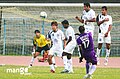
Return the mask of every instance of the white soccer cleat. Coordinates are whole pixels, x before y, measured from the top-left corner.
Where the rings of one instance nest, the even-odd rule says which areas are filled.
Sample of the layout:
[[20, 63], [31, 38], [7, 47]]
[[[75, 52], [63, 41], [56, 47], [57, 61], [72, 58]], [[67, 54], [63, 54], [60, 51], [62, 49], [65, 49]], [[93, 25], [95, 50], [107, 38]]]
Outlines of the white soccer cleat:
[[107, 66], [108, 64], [108, 59], [105, 59], [104, 65]]
[[83, 79], [92, 79], [92, 76], [90, 74], [86, 74]]
[[32, 64], [31, 64], [27, 67], [30, 68], [32, 67]]
[[71, 74], [74, 73], [74, 72], [75, 71], [71, 70], [67, 73]]

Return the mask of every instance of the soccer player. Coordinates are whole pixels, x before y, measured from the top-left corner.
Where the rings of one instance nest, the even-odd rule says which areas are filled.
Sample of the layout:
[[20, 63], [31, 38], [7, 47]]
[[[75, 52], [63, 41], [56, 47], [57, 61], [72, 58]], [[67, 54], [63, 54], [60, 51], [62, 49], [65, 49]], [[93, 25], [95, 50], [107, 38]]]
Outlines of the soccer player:
[[101, 9], [101, 13], [103, 14], [99, 14], [96, 19], [97, 23], [97, 24], [99, 27], [98, 41], [97, 55], [98, 59], [98, 66], [100, 64], [99, 57], [100, 57], [100, 53], [102, 46], [103, 43], [106, 43], [106, 55], [104, 65], [107, 65], [108, 63], [108, 58], [110, 54], [110, 49], [111, 39], [110, 32], [112, 28], [112, 17], [111, 16], [107, 14], [107, 7], [105, 6], [104, 5]]
[[42, 50], [45, 50], [45, 53], [48, 53], [49, 49], [49, 48], [47, 40], [44, 35], [40, 34], [40, 31], [39, 30], [35, 30], [35, 32], [33, 32], [37, 35], [34, 36], [33, 45], [34, 45], [33, 48], [33, 54], [32, 52], [33, 56], [29, 65], [29, 68], [33, 66], [32, 65], [34, 61], [35, 58], [40, 54]]
[[71, 26], [70, 26], [68, 21], [67, 20], [63, 20], [65, 21], [62, 21], [62, 26], [63, 24], [64, 29], [66, 29], [65, 35], [66, 39], [65, 37], [66, 42], [64, 46], [64, 49], [62, 55], [64, 66], [64, 70], [60, 73], [73, 73], [72, 62], [72, 58], [71, 57], [73, 53], [75, 46], [76, 48], [76, 42], [75, 37], [74, 33], [75, 35], [74, 30]]
[[[94, 46], [92, 37], [91, 33], [86, 33], [84, 32], [85, 30], [84, 26], [80, 26], [79, 28], [79, 32], [81, 33], [78, 38], [77, 40], [77, 44], [78, 44], [81, 55], [82, 56], [78, 59], [80, 59], [79, 62], [81, 63], [83, 58], [85, 58], [86, 62], [86, 76], [85, 74], [84, 79], [91, 79], [92, 77], [91, 76], [94, 72], [96, 70], [97, 60], [96, 54], [94, 50]], [[92, 63], [92, 66], [89, 65]]]
[[85, 28], [85, 32], [87, 33], [91, 32], [93, 38], [94, 32], [94, 22], [96, 21], [95, 18], [95, 11], [92, 9], [91, 8], [90, 3], [84, 3], [84, 8], [81, 18], [81, 20], [77, 15], [76, 18], [79, 22], [83, 23]]
[[56, 21], [52, 21], [54, 22], [51, 22], [52, 31], [50, 35], [50, 36], [52, 43], [52, 47], [50, 49], [48, 56], [48, 60], [50, 67], [51, 70], [49, 70], [53, 73], [55, 73], [55, 68], [53, 60], [53, 57], [57, 55], [58, 57], [62, 57], [63, 47], [63, 42], [65, 42], [65, 37], [63, 32], [59, 29], [58, 28], [58, 23]]
[[[38, 62], [45, 62], [48, 58], [48, 53], [47, 53], [43, 51], [42, 50], [43, 56], [42, 58], [37, 58], [38, 60]], [[46, 40], [47, 38], [49, 48], [51, 48], [52, 44], [51, 46], [52, 42], [51, 44], [51, 38], [50, 33], [51, 35], [52, 31], [51, 29], [46, 36]]]

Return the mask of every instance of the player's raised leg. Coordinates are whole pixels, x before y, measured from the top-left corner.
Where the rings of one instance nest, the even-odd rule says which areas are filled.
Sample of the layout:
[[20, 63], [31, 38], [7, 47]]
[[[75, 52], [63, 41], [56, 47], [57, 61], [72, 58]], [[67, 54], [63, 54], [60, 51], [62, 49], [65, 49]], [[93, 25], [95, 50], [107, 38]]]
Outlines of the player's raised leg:
[[38, 58], [38, 62], [46, 62], [44, 61], [48, 60], [48, 52], [42, 51], [43, 53], [43, 58]]
[[53, 64], [52, 59], [53, 55], [48, 55], [48, 62], [50, 66], [50, 71], [51, 73], [55, 73], [55, 68]]
[[52, 58], [52, 62], [55, 68], [57, 67], [56, 64], [54, 55]]
[[[85, 58], [87, 62], [86, 63], [86, 76], [85, 74], [84, 79], [92, 79], [92, 74], [95, 72], [97, 63], [97, 59], [95, 55], [95, 52], [94, 51], [92, 52], [88, 55], [89, 57], [88, 59], [86, 55], [86, 58]], [[90, 62], [92, 65], [90, 67]]]

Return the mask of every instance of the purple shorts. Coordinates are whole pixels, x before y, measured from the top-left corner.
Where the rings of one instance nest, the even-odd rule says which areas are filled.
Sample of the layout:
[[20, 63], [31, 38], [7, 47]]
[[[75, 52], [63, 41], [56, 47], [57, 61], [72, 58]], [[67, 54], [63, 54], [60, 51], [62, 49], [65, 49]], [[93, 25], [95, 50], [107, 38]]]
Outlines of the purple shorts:
[[92, 65], [97, 64], [97, 57], [95, 51], [92, 51], [88, 52], [84, 52], [83, 55], [87, 63], [91, 63], [94, 64]]

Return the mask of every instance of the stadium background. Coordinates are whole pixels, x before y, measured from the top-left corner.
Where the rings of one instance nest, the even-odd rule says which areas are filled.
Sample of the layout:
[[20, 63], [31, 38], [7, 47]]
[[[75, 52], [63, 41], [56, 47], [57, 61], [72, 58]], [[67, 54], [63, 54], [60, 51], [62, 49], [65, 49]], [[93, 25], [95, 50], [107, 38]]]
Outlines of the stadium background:
[[[70, 24], [74, 29], [77, 34], [78, 30], [78, 27], [83, 24], [78, 22], [75, 18], [76, 15], [80, 17], [83, 10], [83, 7], [81, 6], [12, 6], [4, 6], [0, 8], [1, 17], [0, 36], [0, 54], [7, 55], [30, 55], [32, 51], [32, 41], [34, 34], [34, 30], [37, 29], [39, 29], [42, 33], [42, 29], [43, 21], [40, 17], [39, 15], [41, 11], [43, 11], [47, 12], [48, 16], [44, 21], [44, 32], [45, 36], [50, 29], [51, 29], [50, 25], [51, 21], [56, 20], [58, 23], [59, 21], [59, 28], [63, 30], [63, 29], [60, 23], [62, 20], [67, 19], [70, 23]], [[120, 56], [120, 35], [120, 27], [119, 29], [120, 22], [120, 15], [119, 10], [120, 12], [120, 7], [116, 7], [110, 6], [112, 7], [108, 7], [108, 13], [112, 16], [113, 20], [113, 27], [111, 33], [112, 39], [111, 52], [111, 56]], [[97, 46], [97, 42], [98, 28], [95, 22], [94, 41], [95, 45], [95, 49]], [[101, 7], [95, 7], [95, 6], [91, 8], [94, 9], [96, 13], [96, 17], [101, 11]], [[78, 55], [77, 48], [74, 52], [74, 56], [76, 56]], [[101, 55], [104, 56], [104, 54], [105, 50], [103, 46], [103, 50]]]

